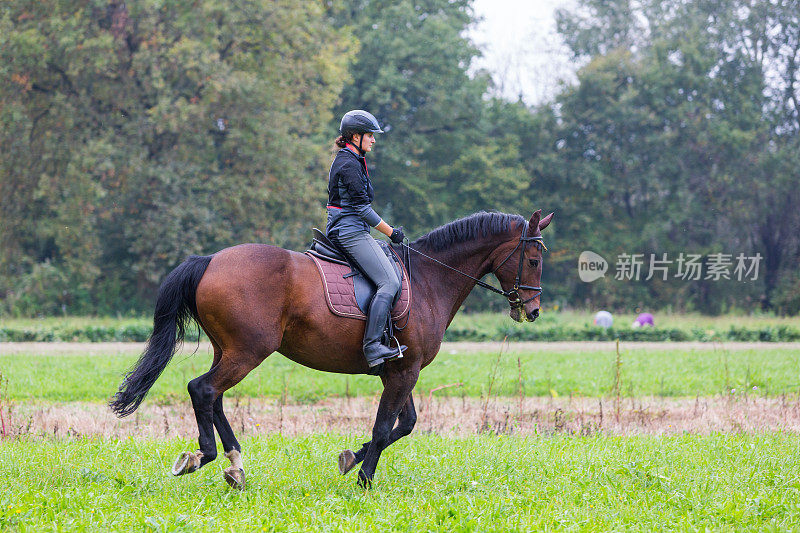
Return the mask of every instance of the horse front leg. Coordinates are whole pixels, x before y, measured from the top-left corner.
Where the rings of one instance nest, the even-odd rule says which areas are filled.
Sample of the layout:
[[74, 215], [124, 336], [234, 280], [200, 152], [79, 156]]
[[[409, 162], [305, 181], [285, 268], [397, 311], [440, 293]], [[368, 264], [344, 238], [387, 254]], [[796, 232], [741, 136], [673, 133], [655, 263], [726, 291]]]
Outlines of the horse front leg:
[[419, 367], [408, 367], [395, 370], [390, 365], [383, 377], [384, 388], [379, 405], [372, 433], [372, 439], [368, 445], [358, 477], [358, 485], [365, 488], [370, 488], [381, 452], [390, 444], [390, 437], [395, 423], [401, 410], [406, 403], [417, 381], [419, 373]]
[[[403, 406], [398, 417], [397, 425], [390, 433], [388, 440], [384, 449], [388, 447], [401, 438], [406, 436], [412, 432], [417, 420], [417, 416], [413, 400], [413, 392], [410, 392], [406, 402]], [[345, 475], [364, 460], [371, 441], [367, 441], [356, 453], [348, 449], [341, 452], [339, 456], [338, 464], [341, 475]]]

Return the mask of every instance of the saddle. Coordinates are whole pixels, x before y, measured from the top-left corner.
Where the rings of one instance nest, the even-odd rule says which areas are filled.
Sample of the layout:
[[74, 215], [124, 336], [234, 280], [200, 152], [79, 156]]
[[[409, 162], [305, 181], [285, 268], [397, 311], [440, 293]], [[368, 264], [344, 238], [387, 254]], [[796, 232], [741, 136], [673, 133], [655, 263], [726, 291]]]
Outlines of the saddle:
[[[305, 252], [314, 262], [323, 282], [325, 298], [330, 311], [336, 315], [355, 319], [366, 320], [366, 313], [376, 291], [375, 285], [362, 273], [348, 262], [347, 258], [341, 253], [336, 245], [332, 242], [318, 228], [313, 228], [313, 239], [310, 249]], [[379, 245], [390, 259], [401, 282], [401, 289], [395, 297], [391, 315], [392, 320], [397, 321], [406, 316], [410, 308], [411, 296], [411, 289], [407, 273], [399, 256], [386, 242], [378, 241]]]

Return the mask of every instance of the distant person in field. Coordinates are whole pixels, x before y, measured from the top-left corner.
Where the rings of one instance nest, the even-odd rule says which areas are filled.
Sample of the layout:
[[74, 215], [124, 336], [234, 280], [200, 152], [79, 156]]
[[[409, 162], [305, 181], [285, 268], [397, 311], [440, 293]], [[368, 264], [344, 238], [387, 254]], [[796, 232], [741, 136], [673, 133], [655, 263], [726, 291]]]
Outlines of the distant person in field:
[[601, 310], [596, 313], [593, 321], [594, 325], [604, 328], [609, 328], [613, 326], [613, 316], [607, 311]]
[[400, 244], [405, 237], [402, 228], [394, 228], [381, 219], [371, 206], [374, 195], [365, 157], [375, 143], [375, 133], [383, 133], [376, 118], [367, 111], [353, 110], [346, 113], [340, 121], [340, 135], [334, 142], [339, 149], [329, 171], [326, 235], [329, 239], [338, 245], [352, 263], [376, 285], [377, 291], [369, 307], [363, 343], [364, 354], [369, 368], [377, 368], [384, 362], [400, 357], [405, 346], [391, 348], [382, 344], [380, 340], [389, 317], [393, 300], [401, 285], [393, 266], [374, 238], [370, 234], [371, 226], [388, 236], [393, 243]]
[[654, 327], [654, 318], [652, 314], [648, 313], [642, 313], [637, 316], [637, 319], [633, 322], [632, 327], [636, 328], [641, 327], [646, 325], [649, 326]]

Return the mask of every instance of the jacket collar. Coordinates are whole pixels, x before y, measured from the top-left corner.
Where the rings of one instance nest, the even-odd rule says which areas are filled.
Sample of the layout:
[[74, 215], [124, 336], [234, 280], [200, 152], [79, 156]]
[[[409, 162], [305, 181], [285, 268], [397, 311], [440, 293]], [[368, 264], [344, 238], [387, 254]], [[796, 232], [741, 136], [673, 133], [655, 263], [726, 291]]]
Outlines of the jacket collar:
[[360, 155], [358, 150], [355, 146], [350, 143], [347, 143], [346, 147], [341, 150], [345, 150], [349, 152], [355, 156], [360, 160], [365, 160], [365, 155]]

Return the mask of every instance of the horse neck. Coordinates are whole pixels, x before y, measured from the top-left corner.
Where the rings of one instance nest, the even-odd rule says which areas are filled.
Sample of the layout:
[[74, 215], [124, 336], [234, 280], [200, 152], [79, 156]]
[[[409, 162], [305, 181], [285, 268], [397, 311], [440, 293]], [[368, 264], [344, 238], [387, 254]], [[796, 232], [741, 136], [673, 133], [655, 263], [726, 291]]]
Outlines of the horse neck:
[[[445, 327], [449, 325], [458, 310], [475, 285], [476, 281], [423, 257], [417, 257], [413, 267], [417, 270], [411, 274], [418, 281], [414, 284], [420, 286], [431, 306], [435, 307], [440, 314], [446, 314], [447, 320]], [[435, 251], [420, 249], [425, 254], [478, 280], [490, 272], [493, 256], [498, 247], [497, 237], [459, 243], [443, 250]]]

